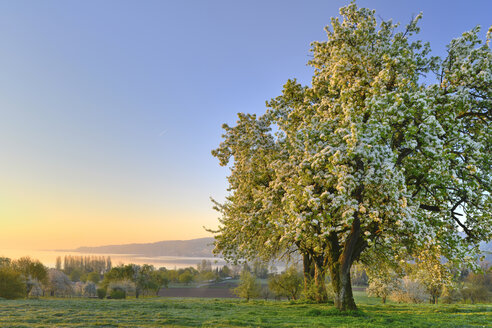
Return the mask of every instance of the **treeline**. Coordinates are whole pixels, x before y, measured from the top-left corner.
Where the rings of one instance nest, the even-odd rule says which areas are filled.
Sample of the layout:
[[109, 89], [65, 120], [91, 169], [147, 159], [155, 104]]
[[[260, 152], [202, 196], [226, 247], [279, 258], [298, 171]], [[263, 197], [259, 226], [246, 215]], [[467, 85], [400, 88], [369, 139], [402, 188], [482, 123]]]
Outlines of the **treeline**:
[[[238, 277], [243, 266], [233, 266], [213, 267], [211, 261], [203, 260], [194, 267], [169, 270], [165, 267], [157, 268], [151, 265], [142, 265], [130, 264], [113, 267], [110, 257], [94, 256], [66, 256], [57, 258], [55, 268], [48, 268], [39, 261], [28, 257], [23, 257], [17, 260], [4, 257], [0, 257], [0, 298], [12, 299], [27, 297], [35, 298], [44, 296], [61, 297], [99, 297], [120, 298], [128, 296], [154, 295], [158, 294], [159, 290], [166, 287], [171, 283], [178, 284], [185, 284], [207, 282], [228, 278]], [[265, 276], [268, 272], [264, 266], [256, 264], [253, 269], [260, 276]]]
[[112, 266], [111, 258], [102, 256], [75, 256], [69, 255], [63, 257], [63, 269], [62, 266], [62, 261], [61, 257], [57, 257], [56, 262], [56, 269], [61, 270], [65, 273], [69, 275], [73, 272], [77, 271], [81, 274], [95, 272], [102, 274], [111, 270]]

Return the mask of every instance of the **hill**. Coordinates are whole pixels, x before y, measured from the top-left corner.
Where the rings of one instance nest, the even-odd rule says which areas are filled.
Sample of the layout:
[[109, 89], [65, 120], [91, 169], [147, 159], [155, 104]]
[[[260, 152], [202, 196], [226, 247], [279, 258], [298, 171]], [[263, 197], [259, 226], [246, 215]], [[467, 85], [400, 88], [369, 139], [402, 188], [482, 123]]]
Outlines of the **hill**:
[[151, 243], [140, 243], [117, 245], [111, 245], [92, 247], [80, 247], [71, 251], [86, 253], [103, 254], [101, 253], [112, 254], [129, 254], [153, 257], [160, 256], [202, 257], [213, 257], [212, 251], [213, 247], [213, 238], [209, 237], [207, 238], [203, 238], [187, 240], [174, 240], [162, 241]]

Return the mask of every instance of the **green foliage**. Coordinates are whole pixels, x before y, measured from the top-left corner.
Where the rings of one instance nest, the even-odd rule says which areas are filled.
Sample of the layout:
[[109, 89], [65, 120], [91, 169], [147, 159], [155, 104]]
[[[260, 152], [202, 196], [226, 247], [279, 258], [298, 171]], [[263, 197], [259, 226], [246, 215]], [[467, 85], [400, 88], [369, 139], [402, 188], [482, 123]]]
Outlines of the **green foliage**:
[[[492, 53], [488, 45], [478, 38], [478, 27], [449, 43], [447, 58], [430, 57], [430, 46], [415, 38], [422, 15], [418, 15], [402, 30], [391, 21], [378, 21], [375, 12], [352, 3], [340, 9], [340, 18], [333, 18], [327, 31], [327, 40], [313, 43], [310, 64], [315, 70], [310, 85], [304, 86], [293, 80], [287, 81], [280, 96], [268, 102], [266, 113], [261, 116], [239, 113], [236, 126], [224, 125], [223, 142], [212, 153], [223, 166], [231, 164], [231, 174], [228, 178], [230, 193], [223, 204], [215, 203], [215, 208], [221, 213], [220, 226], [216, 233], [216, 251], [231, 260], [276, 257], [284, 250], [296, 250], [304, 257], [309, 254], [322, 278], [328, 270], [334, 284], [335, 302], [341, 310], [356, 308], [350, 293], [349, 275], [352, 263], [371, 254], [379, 260], [399, 262], [418, 257], [429, 244], [437, 245], [440, 255], [462, 262], [471, 261], [480, 241], [492, 239], [492, 176], [489, 171], [492, 160], [491, 89]], [[436, 300], [445, 279], [425, 284]], [[437, 72], [434, 83], [422, 83], [421, 74]]]
[[481, 273], [470, 273], [465, 280], [465, 282], [460, 291], [463, 298], [465, 302], [469, 301], [473, 304], [483, 302], [488, 302], [492, 301], [492, 270], [490, 269], [486, 271]]
[[104, 288], [98, 288], [96, 292], [97, 293], [97, 297], [100, 299], [104, 299], [106, 296], [106, 289]]
[[126, 292], [125, 290], [117, 289], [112, 289], [110, 293], [110, 298], [113, 299], [125, 299], [126, 297]]
[[191, 273], [187, 271], [179, 275], [179, 282], [187, 285], [193, 281], [193, 277]]
[[239, 284], [237, 288], [233, 289], [234, 294], [249, 301], [252, 298], [258, 298], [261, 294], [261, 287], [257, 280], [255, 276], [251, 274], [248, 270], [243, 270], [240, 276], [240, 280]]
[[[69, 255], [64, 257], [63, 262], [63, 271], [69, 276], [74, 270], [78, 270], [81, 274], [93, 272], [104, 273], [110, 270], [112, 266], [111, 259], [110, 257], [98, 256], [77, 256]], [[59, 256], [56, 261], [56, 268], [61, 271], [61, 259]]]
[[294, 266], [291, 266], [282, 273], [277, 275], [271, 275], [268, 280], [268, 286], [271, 291], [278, 297], [287, 297], [290, 301], [290, 299], [297, 300], [301, 294], [303, 283], [303, 278], [302, 274], [298, 272]]
[[100, 281], [100, 274], [96, 272], [90, 272], [87, 276], [87, 280], [92, 282], [96, 284]]
[[25, 283], [26, 289], [26, 293], [28, 296], [31, 292], [32, 288], [36, 287], [39, 284], [45, 285], [48, 284], [48, 271], [46, 267], [38, 260], [31, 259], [30, 257], [22, 257], [12, 262], [11, 267], [16, 271], [20, 273]]
[[77, 269], [73, 269], [69, 276], [71, 281], [73, 282], [77, 282], [81, 280], [82, 273], [81, 271]]
[[0, 266], [0, 297], [7, 299], [15, 299], [25, 297], [26, 293], [26, 287], [25, 280], [22, 278], [20, 273], [11, 268], [7, 266]]

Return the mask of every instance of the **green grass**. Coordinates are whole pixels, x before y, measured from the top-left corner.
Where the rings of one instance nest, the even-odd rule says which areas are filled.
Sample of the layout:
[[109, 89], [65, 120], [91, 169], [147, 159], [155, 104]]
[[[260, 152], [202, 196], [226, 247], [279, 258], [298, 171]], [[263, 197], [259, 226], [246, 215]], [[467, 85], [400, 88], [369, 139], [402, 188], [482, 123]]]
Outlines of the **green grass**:
[[466, 305], [460, 304], [444, 305], [380, 304], [377, 299], [365, 297], [364, 293], [359, 292], [355, 294], [359, 305], [359, 312], [341, 313], [329, 305], [308, 304], [303, 302], [252, 301], [248, 302], [234, 299], [196, 299], [154, 298], [118, 300], [78, 299], [58, 299], [18, 300], [14, 301], [0, 300], [0, 327], [386, 327], [492, 327], [492, 305]]

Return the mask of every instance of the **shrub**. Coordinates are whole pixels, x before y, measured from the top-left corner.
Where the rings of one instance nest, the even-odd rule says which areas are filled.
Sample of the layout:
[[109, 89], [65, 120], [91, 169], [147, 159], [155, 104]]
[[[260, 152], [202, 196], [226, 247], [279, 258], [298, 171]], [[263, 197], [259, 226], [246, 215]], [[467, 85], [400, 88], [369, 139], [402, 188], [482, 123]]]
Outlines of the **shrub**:
[[390, 295], [390, 299], [397, 302], [402, 303], [402, 302], [409, 303], [421, 303], [429, 299], [429, 295], [426, 291], [426, 288], [422, 284], [415, 280], [413, 280], [408, 277], [404, 277], [399, 283]]
[[128, 280], [119, 280], [121, 281], [117, 281], [109, 283], [108, 288], [108, 292], [111, 298], [113, 298], [112, 293], [115, 290], [119, 290], [124, 292], [125, 296], [125, 297], [129, 295], [135, 295], [136, 289], [135, 284], [132, 282]]
[[113, 289], [112, 291], [111, 289], [110, 297], [113, 299], [125, 299], [126, 297], [126, 292], [124, 290], [118, 289]]
[[98, 288], [97, 291], [97, 297], [100, 299], [104, 299], [106, 296], [106, 289], [102, 288]]

